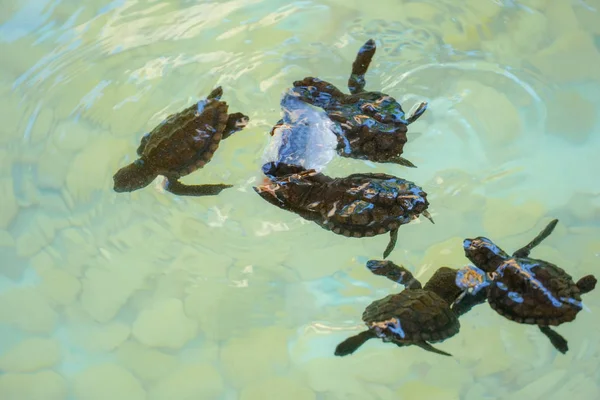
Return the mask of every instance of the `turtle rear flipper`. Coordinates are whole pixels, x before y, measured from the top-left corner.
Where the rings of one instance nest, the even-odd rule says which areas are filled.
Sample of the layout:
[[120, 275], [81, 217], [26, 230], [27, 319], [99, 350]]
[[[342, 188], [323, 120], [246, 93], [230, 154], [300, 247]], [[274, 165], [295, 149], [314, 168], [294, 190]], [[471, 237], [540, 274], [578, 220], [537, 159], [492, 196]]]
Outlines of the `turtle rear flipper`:
[[348, 81], [348, 87], [351, 94], [356, 94], [364, 91], [365, 83], [364, 75], [365, 75], [376, 51], [376, 45], [374, 39], [369, 39], [360, 49], [357, 54], [355, 61], [353, 62], [351, 75]]
[[187, 185], [182, 183], [177, 180], [166, 178], [164, 184], [164, 189], [176, 195], [185, 196], [205, 196], [218, 195], [222, 190], [233, 187], [233, 185], [219, 184], [193, 185]]
[[377, 337], [372, 331], [368, 330], [360, 333], [354, 336], [348, 338], [336, 346], [335, 353], [333, 353], [337, 356], [344, 356], [349, 355], [353, 353], [361, 346], [366, 342], [371, 339]]
[[385, 250], [384, 249], [383, 257], [384, 259], [388, 257], [395, 247], [397, 241], [398, 233], [398, 229], [395, 229], [390, 231], [390, 239], [388, 244]]
[[595, 289], [596, 283], [597, 283], [597, 279], [592, 275], [586, 275], [577, 281], [576, 285], [579, 289], [582, 294], [588, 293]]
[[519, 249], [513, 253], [513, 257], [521, 258], [528, 257], [532, 249], [538, 245], [551, 234], [555, 227], [558, 222], [558, 219], [554, 219], [529, 243], [525, 246]]
[[449, 353], [445, 352], [434, 347], [430, 344], [424, 341], [420, 342], [415, 342], [414, 344], [420, 347], [425, 350], [438, 354], [451, 357], [453, 356]]
[[417, 166], [410, 161], [403, 157], [399, 156], [394, 156], [396, 157], [391, 157], [388, 162], [412, 168], [417, 168]]
[[413, 123], [422, 116], [427, 109], [428, 108], [428, 104], [427, 102], [423, 102], [418, 105], [418, 107], [413, 111], [411, 110], [408, 115], [408, 118], [406, 119], [407, 125], [409, 125]]
[[546, 335], [554, 347], [560, 352], [564, 355], [568, 350], [568, 344], [567, 340], [555, 331], [550, 328], [551, 327], [545, 326], [539, 326], [540, 331]]

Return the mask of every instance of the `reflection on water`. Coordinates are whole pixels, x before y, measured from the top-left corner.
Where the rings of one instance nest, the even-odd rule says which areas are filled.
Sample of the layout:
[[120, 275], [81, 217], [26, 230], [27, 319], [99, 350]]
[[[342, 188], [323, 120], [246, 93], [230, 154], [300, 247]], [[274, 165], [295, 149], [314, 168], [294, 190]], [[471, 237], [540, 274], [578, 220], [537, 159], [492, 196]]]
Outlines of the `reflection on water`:
[[[561, 220], [554, 233], [533, 252], [578, 276], [595, 273], [600, 252], [600, 195], [595, 171], [600, 170], [597, 110], [600, 106], [600, 3], [590, 0], [554, 1], [378, 2], [376, 7], [357, 1], [286, 2], [282, 1], [116, 2], [4, 2], [0, 7], [0, 190], [0, 371], [0, 397], [8, 399], [235, 399], [272, 398], [285, 392], [302, 399], [531, 399], [600, 398], [597, 358], [600, 353], [597, 292], [590, 293], [577, 320], [556, 329], [570, 341], [570, 352], [560, 356], [535, 328], [508, 322], [482, 306], [462, 318], [460, 333], [443, 343], [452, 358], [428, 354], [417, 348], [395, 349], [373, 341], [350, 357], [334, 358], [335, 344], [364, 329], [360, 317], [367, 304], [401, 288], [371, 275], [363, 266], [386, 246], [387, 236], [348, 240], [265, 203], [252, 189], [264, 178], [260, 169], [273, 126], [280, 118], [281, 95], [296, 80], [313, 75], [344, 88], [357, 50], [368, 38], [376, 38], [378, 50], [367, 76], [369, 89], [385, 91], [407, 107], [427, 100], [428, 112], [410, 127], [404, 154], [418, 169], [336, 157], [326, 166], [328, 176], [344, 176], [358, 172], [385, 172], [415, 182], [427, 192], [435, 224], [415, 222], [401, 234], [391, 260], [410, 269], [419, 280], [426, 281], [440, 265], [460, 267], [467, 263], [461, 246], [463, 238], [486, 234], [511, 249], [522, 246], [553, 217]], [[189, 184], [220, 182], [235, 185], [218, 196], [195, 198], [173, 196], [154, 185], [129, 195], [112, 192], [112, 174], [131, 161], [142, 136], [169, 115], [197, 101], [221, 84], [231, 109], [248, 114], [251, 123], [217, 151], [208, 166], [182, 179]]]

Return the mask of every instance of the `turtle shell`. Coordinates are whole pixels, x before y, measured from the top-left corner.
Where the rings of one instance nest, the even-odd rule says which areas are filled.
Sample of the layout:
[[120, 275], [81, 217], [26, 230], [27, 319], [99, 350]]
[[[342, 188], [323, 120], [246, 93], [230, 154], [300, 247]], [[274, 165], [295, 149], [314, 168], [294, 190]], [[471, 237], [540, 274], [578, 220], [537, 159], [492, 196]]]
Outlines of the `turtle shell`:
[[582, 308], [581, 295], [580, 290], [569, 274], [557, 266], [545, 261], [527, 258], [511, 258], [501, 265], [497, 270], [488, 291], [488, 302], [495, 311], [507, 318], [519, 323], [540, 325], [544, 326], [557, 325], [574, 320], [577, 314]]
[[228, 118], [228, 106], [225, 102], [214, 99], [202, 100], [180, 112], [172, 115], [167, 118], [144, 138], [146, 145], [140, 146], [141, 158], [155, 169], [161, 175], [176, 178], [186, 175], [202, 167], [211, 160], [220, 143]]
[[329, 184], [324, 192], [324, 197], [315, 203], [309, 205], [308, 209], [317, 209], [321, 215], [321, 226], [336, 233], [351, 237], [368, 237], [388, 232], [410, 222], [426, 210], [429, 204], [426, 198], [427, 194], [417, 185], [409, 181], [386, 174], [374, 173], [367, 174], [352, 174], [347, 177], [335, 179]]
[[451, 310], [447, 302], [435, 293], [431, 291], [420, 289], [407, 289], [397, 294], [393, 294], [372, 303], [364, 310], [362, 318], [369, 329], [386, 342], [392, 341], [403, 343], [409, 343], [421, 341], [436, 342], [442, 341], [457, 334], [460, 328], [459, 320]]

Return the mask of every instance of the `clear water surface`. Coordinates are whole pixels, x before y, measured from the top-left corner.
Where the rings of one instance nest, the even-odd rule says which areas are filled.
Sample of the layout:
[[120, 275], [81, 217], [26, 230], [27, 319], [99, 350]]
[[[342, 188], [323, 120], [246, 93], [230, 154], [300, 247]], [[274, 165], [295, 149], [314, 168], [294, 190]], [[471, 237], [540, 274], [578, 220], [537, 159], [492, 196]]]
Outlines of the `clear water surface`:
[[[335, 358], [332, 351], [338, 342], [362, 329], [361, 314], [366, 304], [401, 288], [365, 269], [366, 260], [380, 257], [388, 237], [351, 239], [331, 233], [262, 201], [251, 188], [263, 179], [259, 171], [271, 128], [280, 117], [279, 98], [294, 80], [316, 75], [344, 88], [357, 49], [371, 37], [379, 47], [367, 76], [367, 88], [381, 89], [399, 99], [407, 110], [422, 99], [430, 102], [429, 110], [410, 130], [405, 155], [418, 169], [336, 158], [325, 168], [328, 175], [341, 176], [356, 172], [388, 172], [419, 183], [429, 195], [435, 226], [425, 220], [402, 227], [392, 261], [406, 266], [423, 282], [441, 265], [463, 267], [462, 238], [485, 234], [509, 251], [527, 242], [553, 217], [561, 220], [554, 234], [534, 252], [561, 266], [577, 278], [600, 270], [600, 126], [600, 2], [596, 0], [455, 0], [362, 2], [351, 0], [116, 1], [4, 0], [0, 5], [0, 398], [24, 400], [346, 399], [513, 400], [600, 399], [600, 291], [590, 293], [576, 321], [556, 328], [570, 341], [570, 352], [561, 356], [535, 327], [510, 323], [483, 305], [463, 317], [460, 334], [436, 346], [455, 355], [448, 359], [413, 346], [401, 349], [372, 340], [351, 357]], [[183, 179], [189, 183], [234, 183], [218, 197], [184, 198], [162, 192], [160, 182], [128, 195], [112, 191], [112, 174], [133, 159], [140, 137], [168, 115], [200, 99], [220, 84], [231, 110], [249, 114], [251, 125], [223, 143], [208, 166]]]

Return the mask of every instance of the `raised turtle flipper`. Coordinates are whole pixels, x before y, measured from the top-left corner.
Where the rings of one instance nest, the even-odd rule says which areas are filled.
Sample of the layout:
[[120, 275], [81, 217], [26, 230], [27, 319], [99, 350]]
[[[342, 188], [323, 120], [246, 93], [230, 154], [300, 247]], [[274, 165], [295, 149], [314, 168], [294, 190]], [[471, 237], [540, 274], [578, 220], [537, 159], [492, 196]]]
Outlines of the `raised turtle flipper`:
[[164, 184], [164, 189], [176, 195], [185, 196], [207, 196], [218, 195], [222, 190], [233, 187], [233, 185], [219, 184], [193, 185], [187, 185], [182, 183], [175, 179], [170, 179], [166, 178]]
[[415, 342], [414, 345], [418, 346], [425, 350], [442, 355], [452, 357], [452, 355], [451, 354], [440, 350], [434, 347], [430, 344], [424, 341], [420, 341], [422, 342]]
[[597, 283], [597, 279], [592, 275], [586, 275], [577, 281], [576, 285], [579, 289], [582, 295], [583, 294], [588, 293], [595, 289], [596, 283]]
[[419, 104], [419, 106], [413, 111], [411, 110], [408, 114], [408, 116], [406, 120], [408, 125], [412, 124], [414, 122], [424, 114], [428, 107], [428, 103], [427, 102], [423, 102]]
[[365, 84], [365, 80], [364, 76], [366, 73], [373, 57], [376, 51], [376, 45], [374, 39], [369, 39], [358, 51], [355, 61], [353, 62], [351, 75], [348, 81], [348, 87], [351, 94], [356, 94], [364, 91]]
[[539, 326], [540, 331], [546, 335], [554, 347], [560, 352], [564, 355], [568, 350], [568, 344], [567, 340], [555, 331], [550, 328], [551, 327], [545, 326]]
[[398, 233], [398, 229], [394, 229], [390, 231], [390, 239], [388, 244], [385, 250], [384, 249], [383, 257], [384, 259], [388, 257], [395, 247], [397, 241]]
[[337, 345], [334, 354], [337, 356], [344, 356], [349, 355], [353, 353], [361, 346], [366, 342], [371, 339], [376, 337], [375, 333], [370, 330], [367, 330], [348, 338], [342, 342]]
[[513, 257], [521, 258], [528, 257], [532, 249], [538, 245], [552, 233], [555, 227], [558, 222], [558, 219], [554, 219], [529, 243], [525, 246], [517, 250], [513, 253]]
[[218, 88], [213, 89], [213, 91], [207, 96], [207, 100], [211, 99], [220, 100], [223, 94], [223, 90], [221, 86], [216, 87]]
[[226, 126], [222, 134], [222, 139], [226, 139], [232, 135], [232, 134], [245, 128], [249, 121], [249, 117], [239, 112], [229, 114], [227, 119]]
[[383, 276], [394, 282], [404, 285], [408, 289], [421, 289], [422, 287], [421, 283], [415, 278], [412, 273], [403, 266], [399, 266], [392, 262], [385, 260], [381, 261], [377, 260], [369, 260], [366, 264], [367, 267], [373, 274]]

